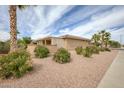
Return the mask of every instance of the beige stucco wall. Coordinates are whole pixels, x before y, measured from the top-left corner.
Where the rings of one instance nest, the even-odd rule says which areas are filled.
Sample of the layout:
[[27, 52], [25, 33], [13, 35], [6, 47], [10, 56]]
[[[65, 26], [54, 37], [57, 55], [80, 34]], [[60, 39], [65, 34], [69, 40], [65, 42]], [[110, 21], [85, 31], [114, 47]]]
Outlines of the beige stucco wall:
[[[68, 39], [56, 38], [52, 37], [54, 38], [51, 38], [51, 44], [50, 48], [50, 49], [54, 50], [52, 49], [55, 49], [55, 45], [57, 49], [62, 47], [68, 49], [69, 50], [73, 50], [77, 47], [79, 46], [80, 48], [80, 46], [85, 47], [89, 45], [88, 41], [86, 41], [75, 39]], [[39, 40], [37, 44], [42, 45], [43, 45], [42, 42], [42, 40], [40, 40], [40, 42]], [[52, 46], [54, 47], [52, 48], [51, 49]]]
[[[34, 56], [34, 50], [36, 46], [37, 45], [28, 45], [27, 49], [29, 53], [30, 53], [33, 58]], [[57, 50], [57, 46], [51, 45], [47, 45], [45, 46], [49, 49], [50, 53], [55, 53]]]
[[61, 48], [61, 47], [65, 48], [65, 40], [63, 39], [57, 38], [56, 40], [57, 46], [57, 48]]
[[45, 46], [49, 49], [50, 53], [55, 53], [57, 50], [58, 49], [56, 45], [47, 45]]
[[[51, 39], [51, 45], [57, 45], [57, 38], [53, 38], [55, 37], [49, 39]], [[43, 41], [42, 43], [43, 40], [40, 40], [38, 41], [37, 42], [38, 45], [43, 45]]]
[[80, 46], [84, 47], [88, 46], [88, 42], [86, 41], [74, 39], [66, 39], [66, 47], [68, 50], [72, 50], [76, 48], [76, 47], [80, 47]]
[[57, 38], [53, 38], [55, 37], [51, 38], [51, 45], [57, 45]]
[[40, 41], [37, 41], [37, 45], [43, 45], [42, 40], [38, 40]]

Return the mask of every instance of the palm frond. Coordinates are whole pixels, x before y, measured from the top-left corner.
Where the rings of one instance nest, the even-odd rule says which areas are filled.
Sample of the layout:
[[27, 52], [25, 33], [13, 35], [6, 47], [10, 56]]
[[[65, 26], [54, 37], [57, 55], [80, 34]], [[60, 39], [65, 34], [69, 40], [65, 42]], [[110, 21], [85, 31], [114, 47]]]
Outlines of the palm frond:
[[17, 5], [20, 10], [22, 10], [28, 7], [28, 5]]

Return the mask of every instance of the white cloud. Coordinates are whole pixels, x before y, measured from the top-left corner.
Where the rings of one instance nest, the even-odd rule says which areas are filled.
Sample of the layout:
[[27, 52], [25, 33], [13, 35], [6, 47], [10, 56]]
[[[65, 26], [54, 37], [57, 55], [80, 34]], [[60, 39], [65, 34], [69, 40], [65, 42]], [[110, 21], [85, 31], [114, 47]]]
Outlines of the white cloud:
[[[115, 7], [111, 10], [97, 14], [98, 15], [92, 15], [91, 17], [91, 21], [90, 21], [86, 24], [81, 25], [77, 27], [72, 30], [67, 30], [65, 29], [62, 34], [65, 33], [69, 33], [75, 35], [82, 36], [90, 38], [92, 34], [98, 31], [98, 30], [107, 29], [112, 28], [110, 27], [118, 26], [124, 24], [124, 5], [123, 7], [119, 7], [117, 6]], [[121, 29], [120, 32], [121, 33], [124, 33], [123, 30], [124, 32], [124, 30]], [[120, 31], [116, 31], [117, 33]], [[89, 34], [86, 34], [87, 33]]]
[[50, 36], [51, 33], [47, 33], [43, 34], [39, 34], [32, 36], [33, 41], [34, 40], [37, 40], [43, 38], [47, 36]]
[[82, 20], [88, 17], [93, 14], [98, 12], [104, 10], [111, 8], [113, 6], [83, 6], [85, 7], [81, 7], [79, 10], [72, 12], [74, 13], [67, 18], [66, 19], [65, 21], [64, 19], [64, 23], [69, 23], [67, 24], [71, 23], [78, 22], [76, 21]]
[[10, 39], [10, 37], [9, 33], [4, 31], [0, 31], [0, 41], [6, 41]]
[[70, 31], [69, 28], [65, 28], [67, 29], [63, 29], [58, 32], [62, 33], [68, 33]]
[[47, 20], [48, 24], [50, 24], [54, 22], [60, 18], [61, 18], [63, 14], [64, 14], [72, 8], [71, 6], [63, 6], [59, 5], [57, 6], [53, 6], [55, 7], [51, 9], [51, 12], [50, 10], [47, 16], [48, 17]]
[[[49, 33], [50, 34], [54, 33], [54, 30], [51, 28], [50, 27], [48, 31], [47, 28], [48, 27], [51, 25], [60, 18], [67, 12], [74, 7], [72, 6], [62, 6], [58, 5], [60, 6], [51, 6], [51, 7], [48, 12], [47, 15], [43, 14], [47, 11], [45, 11], [45, 6], [39, 6], [35, 8], [34, 9], [36, 16], [37, 14], [38, 20], [39, 18], [38, 24], [33, 27], [33, 25], [30, 25], [31, 28], [32, 26], [32, 32], [33, 30], [32, 37], [31, 35], [32, 39], [42, 38], [38, 36], [42, 36], [45, 35]], [[81, 19], [86, 17], [98, 11], [106, 9], [112, 6], [94, 6], [96, 7], [92, 6], [87, 6], [82, 9], [84, 10], [80, 9], [80, 11], [76, 11], [73, 15], [71, 15], [69, 19], [65, 20], [65, 22], [66, 20], [68, 24], [69, 20], [76, 20], [76, 21], [81, 18]], [[65, 29], [68, 31], [64, 31], [64, 34], [70, 34], [68, 33], [73, 34], [78, 32], [72, 32], [70, 33], [69, 29]], [[86, 26], [83, 29], [85, 30], [82, 30], [86, 32], [87, 30], [85, 29], [89, 28], [89, 30], [93, 28], [90, 28]], [[83, 14], [79, 13], [82, 11], [86, 13]], [[87, 11], [90, 10], [91, 10], [92, 8], [92, 11]], [[77, 15], [79, 16], [76, 16]], [[40, 34], [42, 35], [39, 35]]]
[[32, 28], [32, 32], [33, 30], [32, 37], [31, 35], [32, 39], [42, 38], [40, 37], [49, 33], [50, 35], [51, 31], [52, 31], [53, 34], [52, 28], [51, 30], [46, 29], [48, 27], [51, 25], [57, 20], [63, 16], [63, 14], [70, 10], [72, 7], [68, 6], [62, 6], [58, 5], [60, 6], [54, 6], [53, 8], [49, 9], [48, 13], [46, 14], [48, 15], [43, 14], [45, 13], [45, 6], [39, 6], [35, 8], [34, 9], [36, 16], [37, 14], [38, 20], [39, 18], [38, 24], [33, 27]]
[[[73, 8], [73, 6], [37, 6], [31, 9], [29, 8], [23, 11], [19, 11], [17, 14], [20, 16], [18, 22], [18, 26], [20, 29], [21, 33], [23, 36], [29, 34], [27, 33], [31, 34], [32, 39], [36, 39], [53, 34], [56, 30], [57, 29], [52, 26], [59, 18], [61, 21], [60, 26], [62, 26], [61, 28], [68, 25], [78, 22], [78, 21], [87, 19], [87, 17], [90, 17], [91, 19], [85, 22], [81, 25], [75, 25], [74, 29], [68, 27], [64, 29], [60, 29], [59, 33], [60, 33], [59, 35], [69, 34], [81, 36], [90, 38], [92, 34], [93, 34], [99, 30], [104, 29], [106, 29], [112, 33], [112, 39], [119, 40], [119, 35], [124, 33], [124, 28], [117, 29], [113, 29], [114, 26], [124, 25], [124, 6], [84, 6], [79, 9], [76, 11], [72, 11], [70, 15], [68, 17], [66, 16], [61, 20], [62, 16]], [[2, 9], [0, 6], [0, 12], [4, 15], [0, 15], [1, 19], [0, 28], [0, 39], [5, 40], [3, 39], [7, 39], [7, 37], [9, 37], [8, 29], [6, 29], [9, 24], [9, 17], [7, 16], [8, 11], [7, 8], [5, 9], [4, 10], [5, 6]], [[22, 37], [21, 35], [17, 37]], [[5, 30], [7, 31], [4, 31]], [[124, 43], [124, 40], [123, 41]]]
[[[114, 40], [121, 42], [123, 45], [124, 43], [124, 26], [123, 28], [117, 29], [110, 31], [111, 33], [111, 39]], [[121, 40], [120, 41], [120, 39], [121, 39]]]

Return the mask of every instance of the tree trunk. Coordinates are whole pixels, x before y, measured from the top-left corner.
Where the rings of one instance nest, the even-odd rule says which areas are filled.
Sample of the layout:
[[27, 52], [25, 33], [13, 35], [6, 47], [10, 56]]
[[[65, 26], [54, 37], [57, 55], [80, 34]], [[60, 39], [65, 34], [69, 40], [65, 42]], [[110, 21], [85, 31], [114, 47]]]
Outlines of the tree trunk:
[[108, 46], [107, 40], [105, 43], [105, 48], [109, 47]]
[[102, 35], [101, 47], [102, 49], [104, 45], [104, 37]]
[[9, 12], [10, 18], [10, 52], [15, 52], [17, 49], [17, 33], [16, 29], [17, 31], [16, 26], [16, 5], [11, 5], [10, 8]]

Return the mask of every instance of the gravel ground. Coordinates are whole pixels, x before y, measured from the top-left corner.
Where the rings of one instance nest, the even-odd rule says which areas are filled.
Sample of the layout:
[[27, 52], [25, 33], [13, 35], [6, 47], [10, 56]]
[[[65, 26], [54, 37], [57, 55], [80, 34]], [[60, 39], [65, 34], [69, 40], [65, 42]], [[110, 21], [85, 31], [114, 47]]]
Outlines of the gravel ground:
[[97, 86], [105, 73], [109, 67], [116, 56], [118, 52], [117, 50], [114, 50], [110, 52], [101, 52], [99, 55], [95, 54], [90, 58], [86, 58], [80, 55], [78, 55], [74, 52], [76, 51], [71, 51], [71, 62], [66, 64], [60, 64], [53, 61], [51, 56], [47, 58], [42, 59], [38, 59], [34, 58], [33, 59], [34, 70], [32, 72], [28, 73], [21, 78], [19, 79], [0, 80], [0, 87], [21, 87], [25, 88], [29, 87], [32, 88], [36, 88], [40, 87], [41, 88], [45, 87], [50, 88], [54, 87], [55, 89], [56, 87], [63, 88], [75, 88], [73, 87], [81, 88], [85, 87], [86, 88], [90, 87], [90, 88], [94, 87], [98, 87]]

